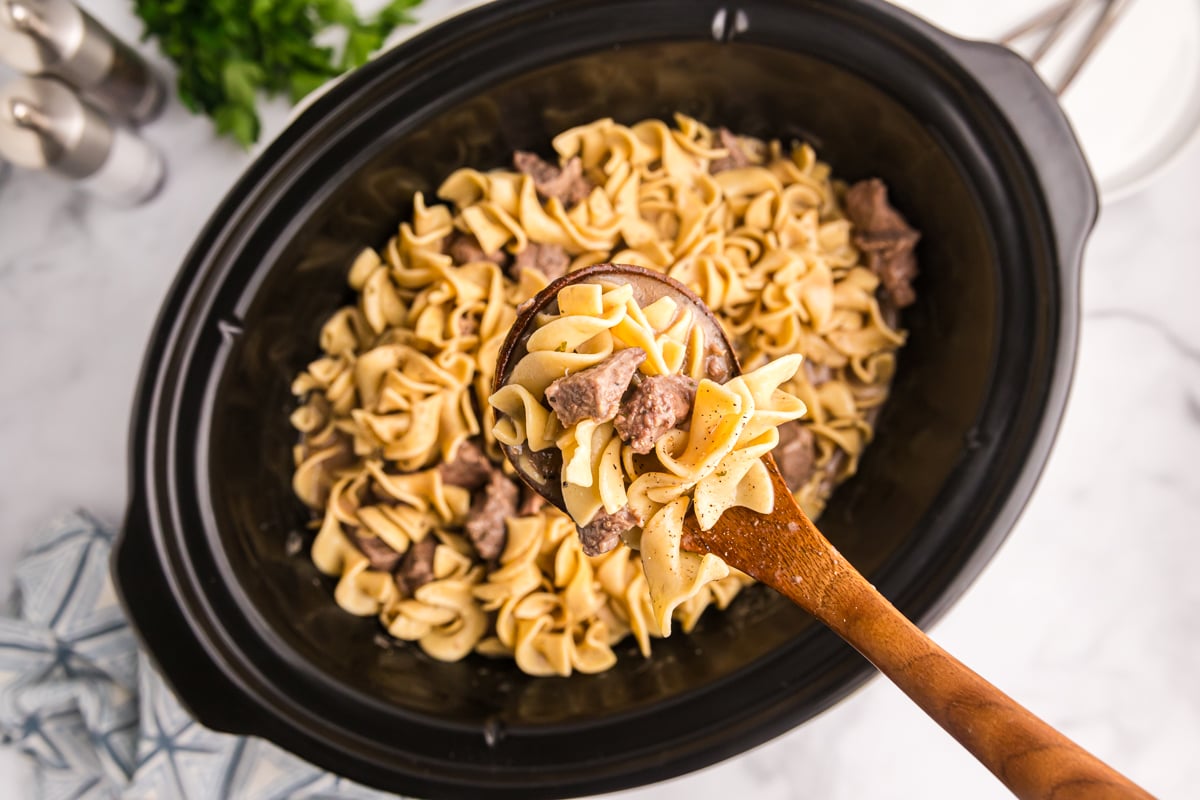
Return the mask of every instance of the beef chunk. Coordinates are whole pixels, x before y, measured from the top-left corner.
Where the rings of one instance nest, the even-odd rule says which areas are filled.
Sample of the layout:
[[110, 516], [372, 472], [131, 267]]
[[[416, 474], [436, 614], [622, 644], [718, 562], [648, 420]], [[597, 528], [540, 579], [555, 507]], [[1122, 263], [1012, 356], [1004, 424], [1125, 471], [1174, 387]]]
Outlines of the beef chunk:
[[855, 227], [854, 244], [867, 255], [869, 268], [879, 276], [885, 293], [898, 309], [914, 303], [916, 295], [910, 282], [918, 275], [914, 249], [920, 237], [919, 232], [909, 226], [903, 216], [888, 203], [886, 185], [878, 179], [868, 179], [854, 184], [845, 193], [845, 212]]
[[367, 558], [372, 569], [388, 572], [393, 571], [403, 556], [394, 550], [380, 538], [373, 534], [356, 528], [353, 533], [353, 539], [357, 547]]
[[518, 278], [520, 268], [528, 268], [541, 272], [547, 279], [551, 281], [565, 274], [570, 264], [570, 258], [565, 249], [560, 244], [545, 244], [529, 242], [524, 249], [516, 255], [511, 274], [514, 279]]
[[537, 513], [546, 505], [546, 501], [540, 494], [524, 483], [521, 483], [520, 488], [521, 499], [517, 512], [517, 516], [529, 516]]
[[587, 525], [578, 529], [583, 551], [587, 556], [597, 556], [610, 551], [617, 546], [623, 533], [641, 524], [643, 520], [627, 506], [610, 515], [602, 507]]
[[803, 368], [810, 384], [815, 387], [819, 386], [833, 378], [834, 373], [832, 368], [824, 364], [819, 364], [807, 358], [803, 361]]
[[438, 543], [434, 535], [428, 534], [422, 540], [413, 542], [399, 563], [394, 574], [394, 581], [401, 594], [407, 597], [412, 597], [417, 589], [433, 580], [434, 576], [433, 566], [435, 553]]
[[579, 158], [571, 158], [561, 169], [533, 153], [524, 151], [516, 151], [513, 158], [516, 169], [532, 178], [538, 194], [547, 199], [557, 197], [568, 208], [586, 199], [593, 187], [589, 180], [583, 176], [582, 163]]
[[722, 127], [718, 129], [718, 137], [720, 146], [727, 150], [727, 155], [714, 160], [710, 165], [709, 173], [714, 174], [727, 170], [747, 167], [754, 163], [742, 147], [737, 137], [726, 128]]
[[889, 236], [901, 239], [911, 238], [913, 244], [919, 238], [919, 234], [909, 226], [904, 218], [888, 201], [887, 186], [879, 179], [873, 178], [857, 182], [846, 190], [844, 199], [846, 213], [857, 229], [858, 234], [873, 237]]
[[896, 308], [904, 308], [915, 302], [916, 294], [910, 282], [918, 275], [916, 260], [911, 248], [890, 256], [879, 257], [874, 254], [869, 255], [871, 268], [880, 275], [885, 292]]
[[710, 344], [707, 349], [704, 364], [708, 378], [723, 385], [731, 376], [731, 367], [728, 357], [722, 349], [714, 344]]
[[457, 323], [458, 334], [463, 337], [470, 337], [478, 334], [480, 326], [479, 320], [473, 314], [467, 313], [459, 317]]
[[481, 558], [491, 561], [497, 559], [503, 551], [507, 536], [505, 521], [516, 515], [519, 491], [516, 483], [497, 469], [492, 472], [487, 483], [481, 492], [477, 493], [471, 506], [465, 528], [465, 532]]
[[615, 421], [615, 429], [623, 441], [629, 442], [635, 453], [645, 454], [650, 452], [660, 437], [690, 416], [695, 398], [697, 383], [686, 375], [659, 375], [645, 378], [621, 406]]
[[646, 353], [640, 348], [628, 348], [619, 351], [598, 364], [569, 376], [557, 379], [546, 390], [545, 397], [563, 425], [568, 427], [586, 419], [603, 422], [613, 419], [618, 412], [620, 402], [640, 364], [646, 359]]
[[505, 475], [501, 469], [490, 460], [475, 441], [468, 439], [460, 443], [453, 460], [439, 465], [438, 470], [446, 484], [463, 487], [473, 492], [474, 496], [465, 527], [467, 537], [484, 560], [495, 560], [503, 550], [506, 540], [506, 519], [516, 515], [518, 492], [517, 484]]
[[497, 468], [474, 440], [467, 439], [460, 442], [452, 461], [439, 464], [437, 468], [444, 483], [474, 491], [483, 487]]
[[455, 231], [447, 237], [444, 245], [445, 251], [458, 265], [481, 261], [494, 263], [503, 267], [508, 263], [508, 255], [502, 252], [485, 253], [476, 238], [470, 234]]
[[778, 428], [780, 440], [773, 452], [774, 458], [790, 490], [796, 491], [806, 484], [811, 477], [815, 467], [815, 445], [814, 436], [810, 428], [797, 421], [788, 421]]

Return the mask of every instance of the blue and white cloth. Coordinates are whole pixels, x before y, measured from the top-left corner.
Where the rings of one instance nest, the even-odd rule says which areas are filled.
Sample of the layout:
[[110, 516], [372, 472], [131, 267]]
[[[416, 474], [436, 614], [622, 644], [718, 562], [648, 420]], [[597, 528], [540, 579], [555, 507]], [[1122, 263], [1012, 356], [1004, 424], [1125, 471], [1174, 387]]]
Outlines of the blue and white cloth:
[[16, 748], [34, 761], [38, 796], [47, 800], [118, 798], [172, 800], [283, 800], [349, 799], [378, 800], [388, 796], [329, 774], [261, 740], [216, 733], [203, 728], [183, 710], [141, 652], [119, 606], [107, 569], [113, 534], [83, 513], [61, 519], [38, 537], [16, 567], [14, 591], [0, 618], [0, 734], [5, 744]]

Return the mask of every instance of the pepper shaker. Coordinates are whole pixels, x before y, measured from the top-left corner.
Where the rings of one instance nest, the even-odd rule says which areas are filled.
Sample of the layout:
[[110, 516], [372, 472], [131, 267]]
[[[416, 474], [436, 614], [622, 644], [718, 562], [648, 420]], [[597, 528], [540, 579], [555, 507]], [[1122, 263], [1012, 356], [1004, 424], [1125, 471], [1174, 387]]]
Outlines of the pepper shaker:
[[140, 124], [153, 119], [162, 109], [166, 93], [161, 79], [133, 49], [118, 39], [93, 18], [68, 0], [0, 0], [0, 59], [26, 74], [58, 77], [77, 87], [105, 111]]
[[77, 181], [82, 188], [122, 205], [135, 205], [150, 199], [161, 186], [165, 170], [161, 155], [151, 145], [131, 131], [112, 123], [97, 109], [56, 79], [21, 77], [0, 88], [0, 158], [27, 168], [49, 170]]

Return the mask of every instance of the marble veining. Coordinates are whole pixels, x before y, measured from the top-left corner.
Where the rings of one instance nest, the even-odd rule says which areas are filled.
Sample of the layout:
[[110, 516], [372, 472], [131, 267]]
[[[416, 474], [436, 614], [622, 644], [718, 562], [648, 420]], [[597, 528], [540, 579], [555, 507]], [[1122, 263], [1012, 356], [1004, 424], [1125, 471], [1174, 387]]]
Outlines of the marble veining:
[[[1090, 243], [1083, 275], [1083, 316], [1076, 379], [1056, 447], [1031, 503], [994, 561], [933, 631], [937, 641], [1003, 689], [1161, 797], [1191, 797], [1200, 782], [1200, 582], [1194, 578], [1200, 547], [1200, 373], [1199, 253], [1200, 146], [1195, 146], [1140, 194], [1104, 209]], [[209, 213], [249, 160], [232, 145], [213, 138], [209, 124], [173, 104], [144, 134], [166, 153], [170, 175], [163, 194], [141, 210], [106, 208], [48, 176], [12, 171], [0, 184], [0, 583], [7, 586], [9, 565], [33, 527], [70, 506], [84, 506], [111, 523], [120, 519], [125, 497], [126, 438], [132, 394], [149, 332], [177, 267]], [[738, 758], [668, 783], [613, 795], [621, 800], [726, 798], [749, 792], [757, 799], [1006, 798], [999, 784], [889, 684], [879, 679], [802, 728]], [[0, 749], [0, 783], [6, 796], [28, 796], [32, 785], [19, 758]], [[139, 28], [124, 2], [96, 0], [86, 5], [129, 41]], [[452, 0], [426, 0], [424, 18], [428, 21], [466, 4]], [[289, 111], [277, 103], [263, 117], [267, 134], [281, 130]]]

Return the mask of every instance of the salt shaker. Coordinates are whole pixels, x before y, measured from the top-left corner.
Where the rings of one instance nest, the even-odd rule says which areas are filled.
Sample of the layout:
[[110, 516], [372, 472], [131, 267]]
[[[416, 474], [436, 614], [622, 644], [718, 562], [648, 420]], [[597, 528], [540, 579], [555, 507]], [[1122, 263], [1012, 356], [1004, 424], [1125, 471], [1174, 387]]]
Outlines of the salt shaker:
[[135, 205], [150, 199], [161, 186], [164, 174], [163, 158], [151, 145], [134, 133], [109, 121], [101, 111], [85, 101], [57, 79], [21, 77], [0, 88], [0, 158], [27, 168], [48, 170], [77, 181], [81, 188], [121, 205]]
[[75, 86], [105, 111], [140, 124], [151, 120], [161, 111], [166, 93], [160, 78], [135, 51], [118, 39], [88, 14], [67, 0], [0, 0], [0, 58], [22, 73], [58, 77]]

